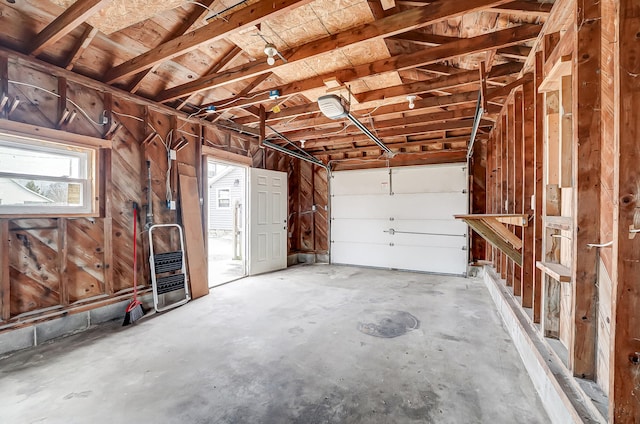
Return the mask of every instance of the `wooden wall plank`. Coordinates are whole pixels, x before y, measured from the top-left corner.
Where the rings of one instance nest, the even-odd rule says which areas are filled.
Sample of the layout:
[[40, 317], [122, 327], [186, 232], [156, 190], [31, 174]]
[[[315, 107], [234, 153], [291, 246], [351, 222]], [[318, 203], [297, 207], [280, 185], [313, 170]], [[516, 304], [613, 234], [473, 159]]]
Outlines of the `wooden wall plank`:
[[7, 321], [10, 317], [10, 272], [9, 257], [10, 245], [9, 224], [9, 220], [5, 219], [1, 219], [0, 222], [0, 319], [3, 321]]
[[[535, 87], [534, 82], [530, 81], [523, 86], [523, 128], [522, 151], [522, 177], [523, 186], [521, 202], [522, 202], [522, 212], [531, 216], [535, 214], [534, 208], [535, 184]], [[523, 248], [522, 287], [522, 306], [526, 308], [532, 308], [534, 303], [535, 253], [534, 241], [535, 233], [535, 222], [522, 229]]]
[[601, 24], [600, 3], [575, 3], [575, 15], [577, 31], [575, 33], [575, 56], [581, 59], [573, 61], [573, 156], [579, 166], [575, 166], [573, 172], [574, 191], [573, 253], [572, 282], [574, 301], [573, 316], [574, 332], [569, 348], [569, 364], [574, 375], [584, 378], [595, 379], [595, 355], [597, 320], [596, 312], [597, 294], [596, 250], [588, 248], [587, 243], [599, 243], [599, 214], [593, 213], [600, 208], [600, 162], [601, 138], [599, 113], [600, 109], [600, 52]]
[[67, 263], [68, 249], [67, 222], [66, 218], [58, 218], [58, 260], [59, 262], [58, 267], [60, 282], [60, 292], [61, 304], [66, 307], [69, 303], [69, 279]]
[[[535, 116], [534, 137], [534, 184], [535, 206], [532, 205], [535, 213], [533, 221], [534, 231], [534, 239], [533, 248], [535, 256], [534, 260], [534, 264], [538, 261], [543, 261], [542, 248], [543, 225], [542, 221], [543, 205], [543, 161], [544, 131], [543, 127], [544, 117], [544, 95], [537, 90], [544, 78], [543, 69], [543, 51], [538, 51], [535, 55], [535, 64], [534, 73], [536, 92], [534, 97], [535, 105], [534, 112]], [[543, 277], [541, 271], [535, 267], [534, 272], [533, 315], [533, 321], [540, 324], [542, 313], [542, 297]]]
[[640, 10], [637, 1], [619, 0], [617, 15], [605, 17], [618, 20], [616, 43], [613, 47], [618, 64], [616, 68], [616, 103], [614, 111], [618, 154], [616, 183], [617, 187], [617, 254], [614, 274], [618, 276], [613, 283], [612, 332], [611, 359], [610, 404], [609, 411], [611, 423], [635, 423], [640, 415], [640, 401], [638, 397], [640, 356], [640, 266], [640, 234], [631, 234], [629, 229], [640, 228], [640, 144], [637, 137], [640, 132], [640, 87], [637, 76], [640, 72], [638, 29], [640, 25]]
[[195, 299], [203, 296], [209, 293], [207, 270], [207, 256], [204, 246], [204, 236], [202, 231], [202, 227], [200, 209], [200, 203], [198, 193], [198, 182], [193, 169], [194, 176], [190, 176], [180, 173], [180, 209], [184, 231], [186, 255], [188, 264], [189, 282], [191, 290], [191, 296]]

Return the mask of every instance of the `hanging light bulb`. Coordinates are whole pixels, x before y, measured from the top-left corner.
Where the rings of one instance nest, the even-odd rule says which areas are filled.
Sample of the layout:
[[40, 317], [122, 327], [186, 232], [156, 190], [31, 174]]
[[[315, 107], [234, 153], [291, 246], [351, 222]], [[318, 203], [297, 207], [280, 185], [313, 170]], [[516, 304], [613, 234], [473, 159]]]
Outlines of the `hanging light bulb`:
[[410, 108], [408, 109], [414, 109], [415, 105], [414, 102], [416, 98], [416, 96], [414, 95], [410, 95], [406, 97], [409, 103], [408, 107]]
[[278, 54], [276, 47], [271, 43], [267, 43], [265, 46], [264, 51], [267, 56], [267, 64], [271, 66], [275, 65], [275, 55]]

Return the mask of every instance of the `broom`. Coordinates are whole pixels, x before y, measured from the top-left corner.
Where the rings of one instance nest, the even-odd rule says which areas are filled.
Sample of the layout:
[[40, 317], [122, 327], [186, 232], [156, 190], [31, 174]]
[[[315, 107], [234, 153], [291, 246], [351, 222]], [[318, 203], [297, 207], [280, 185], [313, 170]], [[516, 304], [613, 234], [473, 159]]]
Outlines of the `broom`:
[[133, 298], [127, 307], [124, 318], [123, 327], [133, 323], [141, 318], [144, 314], [142, 307], [142, 303], [138, 300], [137, 293], [137, 244], [136, 240], [137, 232], [138, 206], [136, 202], [133, 202], [133, 218], [134, 222], [133, 227]]

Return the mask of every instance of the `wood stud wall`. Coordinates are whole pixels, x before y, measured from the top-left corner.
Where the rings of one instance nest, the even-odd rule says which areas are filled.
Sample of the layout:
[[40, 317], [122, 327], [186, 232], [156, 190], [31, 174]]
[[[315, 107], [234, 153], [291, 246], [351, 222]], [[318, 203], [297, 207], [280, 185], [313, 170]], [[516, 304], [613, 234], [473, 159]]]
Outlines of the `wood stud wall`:
[[[640, 314], [640, 237], [629, 231], [640, 227], [640, 142], [640, 84], [637, 77], [640, 72], [640, 43], [637, 30], [640, 24], [640, 11], [637, 2], [606, 0], [602, 2], [563, 1], [553, 8], [559, 21], [549, 25], [554, 31], [544, 35], [527, 70], [533, 73], [533, 79], [514, 90], [507, 99], [488, 141], [486, 149], [486, 213], [526, 213], [531, 215], [529, 227], [523, 228], [523, 264], [520, 283], [509, 258], [494, 248], [486, 247], [482, 253], [493, 265], [544, 335], [558, 339], [565, 345], [568, 368], [575, 376], [594, 380], [609, 397], [609, 423], [636, 423], [640, 414]], [[601, 247], [589, 247], [588, 244], [605, 244]]]
[[[6, 331], [35, 322], [89, 309], [130, 298], [133, 278], [132, 269], [132, 200], [142, 206], [140, 226], [145, 224], [147, 189], [147, 159], [151, 162], [154, 223], [181, 222], [178, 213], [167, 209], [165, 199], [165, 175], [168, 164], [164, 144], [184, 137], [188, 142], [187, 146], [179, 151], [170, 176], [173, 199], [178, 200], [177, 162], [195, 166], [198, 180], [202, 181], [202, 153], [226, 160], [248, 160], [260, 167], [288, 172], [292, 197], [290, 227], [289, 252], [328, 253], [327, 193], [327, 177], [323, 170], [302, 164], [277, 152], [262, 150], [254, 139], [223, 128], [185, 120], [168, 109], [159, 110], [144, 102], [137, 103], [131, 96], [121, 96], [110, 87], [88, 87], [71, 74], [56, 77], [56, 72], [47, 72], [50, 66], [33, 59], [33, 67], [20, 56], [17, 61], [8, 53], [0, 62], [0, 75], [7, 75], [9, 79], [34, 85], [61, 95], [57, 97], [33, 87], [6, 83], [9, 95], [23, 99], [9, 117], [13, 121], [31, 124], [43, 128], [58, 128], [69, 134], [111, 139], [111, 148], [99, 149], [99, 214], [91, 218], [50, 218], [0, 219], [0, 331]], [[145, 290], [149, 289], [148, 243], [145, 237], [138, 237], [138, 280]], [[92, 123], [66, 99], [71, 99], [97, 120], [105, 109], [113, 124], [105, 127]], [[177, 245], [176, 238], [159, 239], [158, 249], [173, 250]], [[299, 214], [312, 204], [317, 205], [318, 213]], [[200, 197], [206, 195], [206, 184], [199, 184]]]

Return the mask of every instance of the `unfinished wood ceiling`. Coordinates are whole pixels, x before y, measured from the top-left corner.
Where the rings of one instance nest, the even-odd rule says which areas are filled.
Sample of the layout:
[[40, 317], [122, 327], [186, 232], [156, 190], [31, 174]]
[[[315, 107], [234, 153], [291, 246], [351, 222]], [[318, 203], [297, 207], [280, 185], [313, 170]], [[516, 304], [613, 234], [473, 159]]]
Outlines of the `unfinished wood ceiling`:
[[[301, 149], [324, 161], [373, 161], [381, 159], [383, 150], [348, 121], [327, 119], [320, 113], [316, 98], [327, 93], [342, 95], [350, 105], [350, 112], [400, 157], [427, 162], [430, 154], [458, 161], [465, 157], [479, 93], [483, 92], [485, 113], [479, 124], [478, 137], [486, 137], [510, 89], [521, 83], [522, 67], [552, 7], [552, 2], [491, 0], [247, 0], [203, 0], [199, 2], [144, 0], [18, 0], [3, 0], [0, 7], [0, 43], [6, 47], [164, 104], [259, 138], [262, 130], [267, 139], [290, 149]], [[272, 43], [281, 55], [272, 67], [266, 63], [265, 43]], [[281, 97], [270, 99], [268, 90], [278, 89]], [[408, 95], [416, 96], [413, 109], [409, 109]], [[215, 113], [204, 111], [214, 105]], [[261, 115], [266, 125], [261, 129]]]

